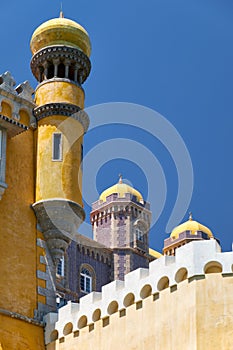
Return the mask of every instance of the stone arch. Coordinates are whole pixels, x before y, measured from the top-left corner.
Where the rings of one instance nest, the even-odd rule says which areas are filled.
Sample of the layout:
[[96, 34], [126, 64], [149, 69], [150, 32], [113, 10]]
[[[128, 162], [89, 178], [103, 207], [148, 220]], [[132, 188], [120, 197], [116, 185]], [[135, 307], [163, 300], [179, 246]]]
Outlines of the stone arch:
[[59, 334], [57, 330], [53, 330], [50, 335], [50, 341], [52, 342], [57, 340], [59, 336]]
[[127, 307], [133, 304], [134, 304], [135, 300], [135, 297], [133, 293], [128, 293], [125, 297], [123, 303], [125, 307]]
[[118, 305], [117, 301], [112, 301], [109, 305], [107, 311], [109, 315], [111, 315], [117, 312], [118, 310]]
[[10, 118], [12, 118], [12, 111], [13, 107], [10, 101], [6, 100], [3, 100], [1, 103], [1, 114]]
[[58, 69], [58, 77], [60, 78], [64, 78], [65, 76], [65, 66], [63, 62], [61, 62], [60, 64], [59, 62]]
[[30, 123], [30, 116], [28, 112], [25, 108], [23, 108], [19, 110], [20, 122], [21, 123], [28, 126]]
[[204, 272], [205, 274], [214, 273], [221, 273], [222, 271], [222, 267], [221, 263], [220, 263], [217, 261], [211, 261], [207, 263], [204, 267]]
[[141, 290], [140, 292], [140, 296], [143, 300], [144, 299], [151, 295], [152, 291], [152, 288], [150, 284], [145, 285]]
[[93, 312], [92, 317], [93, 322], [95, 322], [99, 320], [100, 320], [101, 316], [101, 310], [99, 309], [97, 309]]
[[48, 66], [47, 70], [48, 68], [47, 79], [52, 79], [54, 76], [54, 65], [50, 62], [49, 61]]
[[78, 321], [78, 325], [77, 323], [79, 329], [81, 329], [87, 326], [87, 317], [84, 315], [80, 317]]
[[180, 268], [176, 273], [175, 277], [175, 281], [178, 283], [185, 280], [186, 278], [187, 280], [188, 272], [186, 268]]
[[157, 289], [160, 291], [161, 291], [169, 287], [169, 278], [167, 276], [163, 276], [165, 277], [162, 277], [159, 281], [157, 285]]
[[72, 333], [73, 329], [73, 324], [70, 322], [66, 324], [63, 329], [63, 335], [65, 336]]

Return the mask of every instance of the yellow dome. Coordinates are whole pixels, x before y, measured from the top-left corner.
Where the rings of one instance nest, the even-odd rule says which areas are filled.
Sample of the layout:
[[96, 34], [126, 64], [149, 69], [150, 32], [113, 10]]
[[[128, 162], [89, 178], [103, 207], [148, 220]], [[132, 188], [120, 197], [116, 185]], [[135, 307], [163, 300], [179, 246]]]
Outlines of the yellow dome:
[[101, 200], [104, 202], [106, 201], [106, 198], [112, 194], [117, 193], [120, 198], [124, 198], [126, 193], [130, 193], [130, 194], [135, 196], [138, 202], [143, 203], [144, 203], [143, 197], [142, 197], [141, 193], [129, 185], [122, 182], [122, 177], [120, 177], [120, 179], [118, 183], [103, 191], [99, 198]]
[[155, 249], [149, 248], [149, 255], [150, 255], [156, 258], [157, 259], [163, 256], [160, 252], [153, 250]]
[[179, 237], [179, 234], [185, 231], [190, 231], [193, 235], [198, 231], [202, 231], [202, 232], [207, 234], [209, 238], [213, 238], [213, 235], [210, 229], [207, 227], [192, 219], [192, 215], [190, 215], [189, 220], [174, 228], [170, 236], [171, 238], [176, 239]]
[[59, 18], [55, 18], [45, 22], [36, 29], [33, 34], [31, 39], [30, 46], [32, 53], [33, 54], [45, 47], [55, 45], [65, 45], [80, 49], [82, 51], [89, 57], [91, 53], [91, 45], [90, 40], [88, 34], [84, 28], [79, 24], [69, 19], [61, 17]]

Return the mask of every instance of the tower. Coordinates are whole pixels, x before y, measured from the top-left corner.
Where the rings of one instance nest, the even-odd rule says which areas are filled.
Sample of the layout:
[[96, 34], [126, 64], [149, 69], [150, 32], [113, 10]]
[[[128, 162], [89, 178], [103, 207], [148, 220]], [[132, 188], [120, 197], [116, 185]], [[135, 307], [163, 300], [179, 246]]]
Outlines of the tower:
[[61, 12], [60, 18], [55, 18], [44, 23], [36, 29], [32, 36], [30, 45], [33, 56], [31, 62], [31, 70], [38, 83], [35, 93], [35, 102], [37, 107], [33, 111], [38, 124], [37, 135], [36, 183], [36, 197], [33, 206], [36, 215], [39, 228], [43, 233], [53, 262], [57, 265], [75, 234], [79, 226], [85, 218], [82, 201], [82, 172], [81, 165], [82, 161], [83, 135], [88, 130], [89, 120], [87, 114], [83, 111], [84, 105], [84, 92], [82, 85], [90, 73], [91, 66], [89, 58], [91, 50], [90, 38], [84, 28], [77, 23], [64, 17]]
[[119, 279], [123, 281], [125, 274], [139, 267], [148, 267], [149, 259], [149, 246], [148, 237], [150, 226], [151, 217], [150, 206], [143, 198], [139, 191], [123, 182], [121, 175], [119, 182], [104, 191], [100, 196], [98, 201], [93, 204], [91, 215], [91, 221], [93, 228], [94, 240], [113, 250], [113, 279]]
[[190, 212], [189, 219], [189, 220], [175, 227], [171, 233], [170, 237], [164, 240], [164, 246], [163, 251], [164, 255], [172, 255], [174, 256], [176, 252], [176, 249], [192, 241], [206, 240], [215, 239], [218, 241], [216, 238], [214, 238], [213, 234], [209, 228], [205, 226], [194, 220], [193, 219], [192, 215]]

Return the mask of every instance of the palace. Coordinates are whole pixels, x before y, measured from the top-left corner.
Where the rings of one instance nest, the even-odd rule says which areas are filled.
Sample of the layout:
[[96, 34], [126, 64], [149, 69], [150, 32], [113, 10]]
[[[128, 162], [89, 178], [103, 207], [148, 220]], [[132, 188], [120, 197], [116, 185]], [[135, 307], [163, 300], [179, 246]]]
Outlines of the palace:
[[82, 166], [84, 134], [88, 131], [89, 117], [84, 110], [84, 84], [91, 71], [91, 45], [89, 36], [85, 29], [77, 23], [64, 17], [62, 11], [59, 17], [45, 22], [34, 31], [30, 44], [32, 54], [31, 70], [38, 83], [35, 92], [27, 81], [17, 86], [10, 72], [3, 73], [0, 77], [0, 262], [1, 269], [0, 330], [0, 349], [66, 350], [94, 348], [98, 350], [131, 349], [198, 349], [203, 350], [232, 349], [233, 309], [232, 297], [233, 277], [233, 252], [221, 252], [220, 244], [209, 228], [194, 220], [191, 214], [188, 220], [175, 228], [164, 242], [163, 255], [149, 247], [149, 233], [151, 221], [150, 204], [145, 201], [141, 193], [124, 182], [121, 175], [118, 181], [100, 195], [93, 204], [90, 218], [93, 230], [93, 240], [85, 236], [78, 230], [85, 217], [82, 199]]

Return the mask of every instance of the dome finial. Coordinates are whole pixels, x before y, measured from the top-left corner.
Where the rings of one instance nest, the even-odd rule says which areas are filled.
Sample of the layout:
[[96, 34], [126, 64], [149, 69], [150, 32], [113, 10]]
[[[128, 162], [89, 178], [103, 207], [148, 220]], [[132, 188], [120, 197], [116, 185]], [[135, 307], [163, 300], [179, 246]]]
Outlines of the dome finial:
[[122, 174], [119, 174], [119, 183], [122, 184], [123, 182], [122, 178], [123, 178]]
[[193, 212], [189, 212], [189, 220], [192, 221], [193, 220], [192, 213]]
[[63, 18], [64, 18], [64, 15], [62, 6], [62, 2], [61, 1], [60, 12], [60, 16], [58, 17]]

